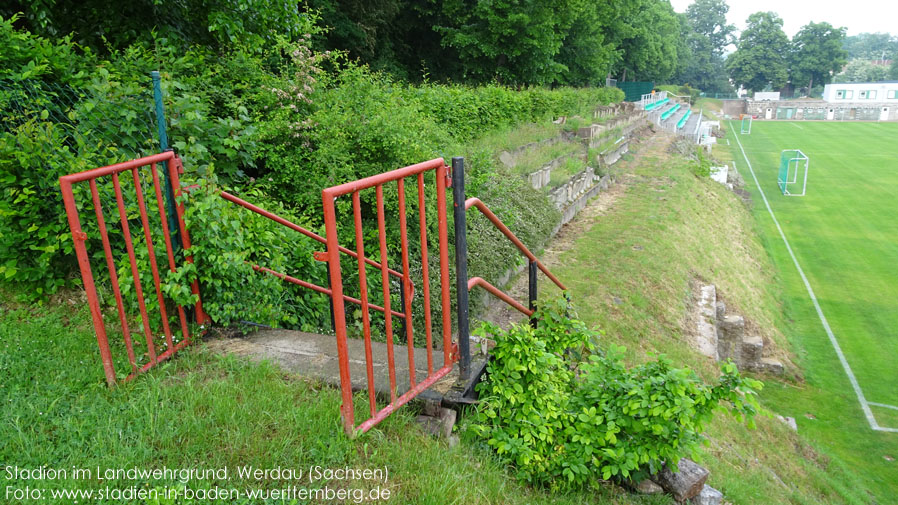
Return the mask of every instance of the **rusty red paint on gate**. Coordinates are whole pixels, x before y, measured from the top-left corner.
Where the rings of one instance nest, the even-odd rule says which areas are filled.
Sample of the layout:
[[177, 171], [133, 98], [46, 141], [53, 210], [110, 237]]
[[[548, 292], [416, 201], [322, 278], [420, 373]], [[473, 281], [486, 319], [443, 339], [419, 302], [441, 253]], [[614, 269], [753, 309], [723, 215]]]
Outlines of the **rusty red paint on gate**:
[[[167, 301], [161, 289], [161, 281], [150, 224], [150, 213], [143, 195], [141, 169], [149, 168], [153, 191], [160, 217], [168, 266], [171, 272], [177, 272], [178, 267], [164, 208], [163, 190], [157, 169], [164, 164], [176, 200], [181, 198], [179, 176], [183, 171], [180, 158], [170, 151], [143, 158], [60, 177], [60, 186], [80, 271], [97, 339], [107, 383], [113, 386], [116, 382], [116, 373], [110, 344], [87, 248], [88, 234], [83, 231], [73, 187], [77, 183], [88, 182], [96, 220], [130, 369], [128, 380], [172, 356], [175, 352], [191, 343], [185, 307], [176, 305], [179, 325], [184, 340], [175, 344], [166, 308]], [[97, 182], [111, 179], [119, 221], [130, 268], [144, 336], [148, 363], [139, 366], [125, 307]], [[152, 275], [166, 350], [158, 354], [154, 337], [159, 328], [152, 329], [140, 276], [141, 266], [138, 261], [125, 203], [123, 187], [118, 174], [130, 172], [149, 264]], [[175, 205], [179, 232], [184, 251], [190, 250], [190, 240], [183, 218], [184, 210], [182, 202]], [[193, 308], [197, 323], [206, 323], [207, 317], [203, 311], [197, 284], [195, 280], [190, 287], [197, 300]], [[186, 255], [186, 262], [192, 263], [192, 256]]]
[[[366, 431], [450, 372], [456, 360], [451, 339], [446, 193], [449, 167], [440, 158], [325, 189], [322, 193], [327, 251], [340, 372], [342, 402], [341, 411], [344, 428], [348, 434]], [[349, 299], [343, 292], [343, 276], [340, 259], [341, 252], [345, 252], [338, 239], [338, 222], [335, 203], [338, 198], [351, 194], [357, 265], [361, 288], [359, 302], [362, 307], [367, 383], [370, 417], [356, 427], [353, 405], [347, 338], [345, 303]], [[381, 277], [383, 293], [388, 360], [390, 403], [382, 409], [377, 409], [372, 365], [370, 323], [367, 313], [372, 306], [368, 300], [366, 267], [371, 263], [366, 257], [361, 227], [360, 192], [371, 189], [375, 190]], [[420, 228], [422, 277], [424, 304], [425, 341], [427, 356], [427, 376], [421, 380], [415, 375], [413, 307], [414, 292], [410, 272], [409, 242], [407, 230], [405, 178], [413, 178], [417, 192], [418, 223]], [[436, 185], [441, 294], [443, 366], [437, 370], [433, 370], [430, 292], [426, 227], [425, 175], [433, 173]], [[391, 293], [388, 277], [387, 253], [385, 209], [383, 187], [395, 182], [398, 193], [397, 207], [399, 223], [402, 271], [400, 278], [404, 295], [404, 305], [401, 313], [393, 310], [390, 303]], [[409, 368], [409, 390], [397, 397], [392, 319], [394, 315], [403, 316]]]

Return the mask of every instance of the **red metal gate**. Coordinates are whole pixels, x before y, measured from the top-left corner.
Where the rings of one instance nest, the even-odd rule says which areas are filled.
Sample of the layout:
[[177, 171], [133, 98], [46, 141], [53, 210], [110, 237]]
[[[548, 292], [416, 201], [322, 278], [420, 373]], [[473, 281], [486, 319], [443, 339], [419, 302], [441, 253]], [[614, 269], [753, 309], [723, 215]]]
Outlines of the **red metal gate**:
[[[479, 285], [526, 315], [534, 314], [537, 270], [543, 271], [561, 290], [566, 289], [483, 203], [475, 198], [465, 200], [463, 158], [453, 158], [452, 177], [443, 159], [439, 158], [322, 190], [326, 238], [322, 237], [291, 222], [223, 191], [221, 197], [327, 245], [327, 252], [315, 257], [328, 263], [330, 287], [319, 286], [255, 264], [254, 269], [331, 297], [340, 373], [342, 423], [347, 434], [365, 432], [445, 376], [459, 363], [459, 378], [463, 383], [470, 379], [470, 352], [468, 342], [468, 290]], [[167, 359], [190, 342], [186, 308], [165, 298], [152, 235], [162, 235], [170, 272], [177, 272], [175, 246], [179, 240], [185, 251], [190, 250], [190, 239], [183, 219], [184, 205], [173, 201], [181, 196], [179, 177], [183, 170], [180, 158], [171, 151], [140, 159], [61, 177], [60, 184], [108, 384], [117, 382], [113, 358], [87, 248], [90, 236], [82, 228], [74, 184], [87, 181], [97, 223], [97, 234], [101, 241], [131, 371], [125, 381]], [[528, 309], [479, 277], [467, 279], [466, 210], [474, 205], [526, 256], [530, 267], [530, 301]], [[415, 298], [409, 247], [406, 178], [415, 181], [409, 192], [416, 193], [420, 258], [420, 279], [427, 375], [423, 378], [416, 375], [413, 306]], [[356, 426], [354, 412], [350, 361], [360, 360], [349, 355], [346, 302], [361, 306], [369, 418]], [[431, 179], [435, 184], [440, 304], [442, 367], [435, 368], [429, 263], [426, 185]], [[113, 252], [124, 249], [127, 254], [149, 362], [142, 365], [132, 337]], [[372, 350], [371, 310], [383, 313], [390, 403], [378, 410]], [[454, 192], [454, 207], [458, 310], [458, 343], [452, 342], [447, 201], [447, 189], [452, 185]], [[389, 268], [384, 188], [394, 183], [397, 191], [396, 212], [398, 219], [401, 267]], [[361, 193], [373, 190], [377, 225], [378, 260], [367, 257], [363, 238]], [[400, 321], [406, 344], [409, 375], [408, 389], [397, 391], [396, 362], [393, 347], [393, 317]], [[339, 245], [337, 200], [346, 194], [351, 196], [351, 216], [342, 216], [353, 222], [355, 250]], [[158, 305], [158, 327], [153, 330], [139, 271], [150, 267]], [[102, 209], [102, 199], [113, 200], [118, 210], [122, 242], [113, 247]], [[345, 295], [341, 253], [353, 259], [358, 273], [359, 298]], [[139, 261], [130, 228], [128, 209], [136, 207], [145, 245], [145, 264]], [[141, 169], [148, 168], [160, 222], [151, 222], [144, 199]], [[379, 270], [383, 303], [379, 306], [369, 300], [367, 271], [369, 267]], [[175, 343], [166, 306], [175, 305], [183, 340]], [[190, 289], [197, 299], [194, 307], [197, 324], [207, 322], [199, 297], [198, 284], [194, 281]], [[401, 307], [393, 309], [391, 278], [398, 278]], [[118, 175], [130, 171], [134, 189], [126, 195]], [[158, 354], [154, 336], [161, 326], [166, 350]], [[166, 193], [174, 210], [166, 219]], [[161, 163], [164, 176], [161, 182], [158, 168]], [[177, 227], [174, 244], [171, 231]], [[98, 186], [101, 177], [107, 186]], [[188, 253], [186, 262], [193, 263]]]
[[[147, 167], [160, 219], [156, 233], [161, 229], [169, 270], [174, 273], [179, 268], [172, 235], [185, 251], [190, 249], [190, 239], [183, 220], [184, 206], [171, 200], [181, 197], [179, 176], [183, 171], [181, 160], [174, 152], [168, 151], [156, 155], [60, 177], [60, 186], [82, 278], [108, 384], [116, 384], [116, 372], [88, 250], [89, 234], [83, 230], [78, 210], [83, 204], [75, 197], [74, 184], [87, 181], [97, 226], [96, 231], [102, 244], [111, 289], [115, 300], [130, 371], [125, 381], [167, 359], [191, 342], [187, 313], [184, 306], [176, 305], [164, 296], [152, 230], [158, 223], [152, 222], [144, 197], [144, 181], [141, 174]], [[115, 262], [115, 253], [122, 247], [126, 250], [145, 341], [145, 353], [136, 354]], [[102, 208], [101, 189], [104, 196], [111, 201], [113, 193], [118, 213], [122, 241], [113, 248]], [[151, 318], [144, 295], [140, 271], [150, 268], [158, 306], [158, 327], [152, 329]], [[196, 321], [201, 324], [207, 321], [199, 297], [198, 284], [194, 281], [190, 289], [196, 298], [194, 308]], [[166, 306], [175, 307], [182, 336], [181, 342], [175, 342]], [[136, 243], [131, 231], [132, 221], [138, 218], [128, 216], [129, 207], [133, 210], [135, 203], [139, 216], [140, 231]], [[134, 190], [128, 192], [128, 183], [123, 184], [118, 176], [129, 171]], [[166, 199], [162, 193], [169, 193], [170, 216], [166, 212]], [[135, 247], [139, 250], [146, 264], [139, 261]], [[170, 222], [176, 223], [177, 230], [170, 230]], [[160, 326], [163, 336], [156, 339]], [[185, 260], [192, 264], [192, 258], [188, 255]], [[141, 234], [145, 245], [139, 243]], [[158, 346], [164, 346], [165, 350], [160, 352]], [[144, 354], [148, 362], [142, 363]], [[163, 173], [160, 181], [160, 164]], [[130, 204], [125, 203], [128, 196]]]
[[[340, 371], [342, 400], [341, 411], [345, 432], [366, 431], [450, 372], [457, 358], [453, 351], [451, 323], [446, 197], [446, 189], [450, 183], [449, 170], [441, 157], [425, 162], [322, 190], [328, 261]], [[370, 417], [356, 428], [353, 408], [342, 272], [335, 201], [343, 195], [351, 195], [357, 265], [359, 278]], [[385, 327], [389, 375], [390, 403], [379, 411], [376, 404], [371, 343], [370, 310], [367, 288], [367, 260], [363, 241], [360, 192], [375, 190], [381, 281], [383, 291]], [[406, 195], [405, 181], [408, 177], [416, 181], [422, 273], [422, 294], [428, 375], [423, 379], [416, 377], [414, 361], [414, 325], [412, 319], [413, 284], [410, 273], [409, 242], [407, 234]], [[425, 176], [431, 173], [435, 176], [438, 226], [440, 297], [442, 320], [442, 337], [443, 367], [433, 370], [433, 346], [428, 263]], [[402, 312], [392, 310], [388, 267], [384, 202], [384, 186], [395, 182], [398, 193], [398, 211], [401, 248], [401, 274]], [[392, 317], [402, 318], [408, 352], [409, 390], [397, 397]]]

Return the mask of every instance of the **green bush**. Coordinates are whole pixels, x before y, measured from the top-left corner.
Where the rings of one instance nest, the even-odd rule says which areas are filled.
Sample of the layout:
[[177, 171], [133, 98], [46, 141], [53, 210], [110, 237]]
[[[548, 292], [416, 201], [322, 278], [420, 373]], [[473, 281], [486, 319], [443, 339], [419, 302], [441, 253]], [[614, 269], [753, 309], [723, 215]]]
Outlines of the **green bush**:
[[[589, 114], [594, 106], [619, 98], [619, 89], [528, 88], [517, 90], [501, 86], [409, 85], [348, 62], [339, 54], [311, 52], [309, 42], [316, 31], [313, 18], [303, 18], [305, 35], [291, 41], [277, 37], [262, 51], [234, 46], [218, 53], [159, 37], [120, 49], [111, 48], [103, 58], [64, 39], [53, 41], [15, 30], [11, 20], [0, 22], [0, 45], [11, 48], [0, 56], [0, 102], [3, 111], [0, 132], [0, 212], [0, 276], [29, 286], [35, 299], [66, 285], [79, 285], [68, 227], [58, 189], [58, 176], [158, 152], [149, 71], [161, 69], [170, 143], [184, 160], [184, 183], [217, 178], [223, 185], [256, 188], [265, 207], [279, 208], [316, 230], [322, 225], [320, 189], [441, 156], [466, 156], [469, 196], [481, 197], [530, 248], [540, 248], [558, 221], [558, 212], [545, 196], [496, 164], [493, 151], [471, 146], [473, 139], [525, 122], [546, 121], [558, 115]], [[489, 223], [473, 214], [469, 224], [471, 274], [495, 280], [522, 257]], [[397, 265], [400, 259], [396, 184], [384, 185], [390, 264]], [[225, 302], [215, 320], [225, 325], [240, 319], [274, 322], [274, 308], [246, 299], [256, 316]], [[225, 259], [221, 250], [196, 264], [205, 284], [214, 277], [240, 279], [230, 266], [238, 256]], [[374, 191], [362, 192], [362, 217], [369, 251], [376, 243]], [[414, 184], [407, 184], [410, 257], [419, 255]], [[353, 244], [350, 197], [338, 199], [341, 244]], [[225, 211], [203, 200], [186, 204], [194, 224], [217, 219], [197, 212]], [[302, 315], [289, 309], [302, 305], [287, 301], [279, 324], [303, 326]], [[109, 224], [119, 268], [126, 264], [119, 226]], [[97, 265], [103, 264], [98, 232], [88, 229], [88, 249]], [[296, 278], [316, 278], [320, 265], [294, 262]], [[75, 188], [83, 224], [94, 211], [82, 188]], [[358, 291], [357, 273], [348, 260], [343, 276], [349, 289]], [[198, 232], [193, 244], [201, 249], [217, 238]], [[436, 214], [428, 210], [428, 237], [436, 240]], [[168, 282], [173, 295], [188, 293], [182, 279]], [[112, 209], [107, 181], [100, 184], [104, 207]], [[369, 276], [371, 293], [380, 293], [378, 276]], [[435, 184], [426, 183], [427, 201], [435, 202]], [[412, 261], [412, 275], [420, 275], [420, 266]], [[434, 283], [439, 269], [430, 265]]]
[[742, 417], [751, 425], [757, 406], [755, 394], [762, 386], [759, 381], [742, 377], [732, 363], [722, 364], [722, 374], [715, 385], [704, 384], [690, 369], [675, 369], [665, 357], [629, 368], [623, 362], [623, 349], [614, 346], [602, 351], [595, 344], [598, 334], [568, 315], [565, 300], [549, 301], [536, 312], [537, 327], [513, 326], [506, 332], [487, 324], [480, 331], [496, 340], [486, 380], [478, 386], [483, 403], [470, 429], [494, 449], [502, 460], [514, 468], [519, 479], [535, 484], [556, 488], [582, 487], [597, 479], [635, 479], [657, 472], [665, 462], [674, 467], [683, 456], [693, 455], [702, 440], [701, 433], [717, 409], [727, 407], [734, 415]]
[[[194, 266], [182, 268], [178, 275], [168, 275], [166, 288], [173, 299], [186, 305], [194, 303], [186, 287], [194, 278], [198, 279], [204, 308], [216, 326], [230, 326], [246, 321], [277, 327], [289, 327], [318, 333], [329, 331], [330, 319], [328, 297], [292, 284], [270, 274], [254, 271], [252, 265], [259, 265], [322, 286], [328, 286], [325, 264], [313, 260], [313, 253], [322, 248], [321, 244], [281, 225], [222, 199], [215, 184], [207, 182], [187, 197], [185, 221], [191, 233]], [[309, 224], [257, 189], [245, 188], [240, 192], [242, 197], [301, 226]]]
[[[68, 38], [52, 41], [14, 30], [12, 20], [0, 20], [0, 46], [7, 48], [0, 57], [0, 191], [4, 196], [0, 204], [0, 277], [25, 285], [26, 296], [38, 299], [66, 285], [79, 284], [68, 225], [58, 188], [58, 177], [158, 152], [149, 70], [158, 68], [160, 57], [164, 59], [163, 79], [169, 123], [169, 135], [175, 148], [182, 154], [189, 174], [206, 175], [214, 166], [229, 179], [240, 178], [255, 149], [248, 109], [239, 104], [215, 109], [214, 90], [205, 84], [221, 80], [222, 67], [208, 62], [209, 55], [200, 50], [176, 51], [161, 40], [151, 48], [137, 44], [101, 60], [88, 50], [79, 50]], [[89, 251], [100, 251], [98, 235], [89, 236]], [[83, 222], [91, 216], [83, 214], [88, 201], [80, 197], [78, 206]], [[218, 62], [231, 62], [223, 56]]]

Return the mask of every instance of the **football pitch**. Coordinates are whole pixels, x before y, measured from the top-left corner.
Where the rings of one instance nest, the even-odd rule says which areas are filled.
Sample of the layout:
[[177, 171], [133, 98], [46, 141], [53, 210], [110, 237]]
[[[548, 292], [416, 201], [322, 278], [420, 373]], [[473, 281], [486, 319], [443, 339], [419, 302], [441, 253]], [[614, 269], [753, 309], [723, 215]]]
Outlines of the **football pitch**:
[[[755, 121], [749, 135], [739, 134], [740, 124], [735, 121], [728, 123], [735, 161], [754, 199], [755, 212], [765, 213], [772, 226], [762, 226], [768, 248], [786, 249], [778, 263], [781, 271], [791, 267], [790, 277], [796, 275], [817, 320], [815, 324], [804, 324], [795, 350], [804, 362], [807, 375], [823, 389], [849, 389], [839, 393], [856, 397], [854, 408], [842, 413], [846, 417], [858, 417], [873, 430], [898, 438], [898, 372], [895, 365], [898, 347], [898, 175], [898, 123], [773, 122]], [[777, 183], [780, 155], [783, 149], [800, 149], [810, 158], [806, 196], [784, 196]], [[814, 367], [841, 369], [842, 378], [828, 378]], [[827, 341], [829, 347], [818, 345]]]

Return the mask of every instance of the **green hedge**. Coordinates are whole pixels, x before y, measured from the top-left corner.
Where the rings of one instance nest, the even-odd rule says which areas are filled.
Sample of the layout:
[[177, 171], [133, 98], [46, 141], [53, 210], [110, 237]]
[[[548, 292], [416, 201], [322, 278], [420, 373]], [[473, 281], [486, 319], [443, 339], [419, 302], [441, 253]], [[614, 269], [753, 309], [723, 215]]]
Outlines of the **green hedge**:
[[[149, 71], [161, 69], [170, 142], [185, 161], [184, 184], [206, 181], [202, 195], [214, 195], [214, 185], [227, 186], [265, 208], [278, 209], [321, 234], [321, 188], [439, 157], [466, 156], [469, 195], [482, 198], [531, 247], [540, 247], [557, 221], [558, 213], [544, 195], [497, 165], [493, 153], [470, 146], [477, 137], [524, 122], [547, 121], [558, 115], [589, 114], [595, 106], [621, 99], [619, 89], [530, 88], [517, 90], [496, 85], [480, 87], [426, 84], [415, 87], [347, 62], [339, 54], [311, 52], [308, 36], [292, 42], [280, 39], [260, 53], [233, 49], [217, 54], [198, 46], [185, 50], [160, 38], [151, 45], [136, 44], [102, 58], [65, 40], [51, 41], [14, 29], [12, 20], [0, 20], [0, 46], [9, 48], [0, 55], [0, 192], [0, 276], [29, 287], [31, 298], [39, 299], [64, 286], [80, 284], [58, 187], [58, 176], [157, 152]], [[296, 277], [322, 283], [321, 266], [304, 257], [323, 246], [306, 245], [298, 234], [262, 227], [206, 199], [188, 202], [191, 222], [232, 226], [227, 234], [194, 231], [201, 291], [218, 325], [245, 320], [311, 328], [328, 319], [326, 304], [295, 296], [288, 288], [265, 284], [263, 302], [239, 309], [215, 279], [239, 279], [238, 273], [255, 276], [234, 264], [253, 259], [253, 253], [238, 248], [267, 251], [261, 262], [283, 267]], [[474, 217], [469, 224], [471, 273], [494, 280], [520, 257], [503, 237]], [[367, 248], [376, 250], [374, 191], [362, 193]], [[353, 245], [349, 197], [339, 201], [341, 244]], [[388, 224], [398, 222], [395, 184], [385, 186]], [[398, 227], [388, 228], [389, 262], [400, 265]], [[410, 256], [419, 252], [416, 213], [409, 213]], [[356, 269], [347, 261], [345, 272], [349, 290], [357, 289]], [[184, 274], [164, 279], [171, 293], [184, 293], [173, 285], [188, 281]], [[428, 237], [436, 239], [436, 214], [428, 216]], [[380, 293], [379, 276], [369, 275], [369, 292]], [[101, 251], [96, 230], [90, 234], [89, 250]], [[84, 197], [78, 207], [83, 217], [94, 210]], [[407, 194], [410, 212], [417, 197], [412, 183]], [[434, 184], [427, 184], [428, 200], [435, 201]], [[271, 245], [272, 241], [291, 244], [288, 250]]]

